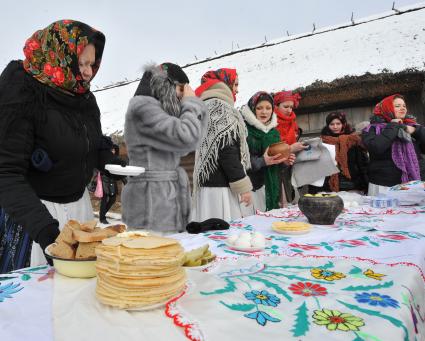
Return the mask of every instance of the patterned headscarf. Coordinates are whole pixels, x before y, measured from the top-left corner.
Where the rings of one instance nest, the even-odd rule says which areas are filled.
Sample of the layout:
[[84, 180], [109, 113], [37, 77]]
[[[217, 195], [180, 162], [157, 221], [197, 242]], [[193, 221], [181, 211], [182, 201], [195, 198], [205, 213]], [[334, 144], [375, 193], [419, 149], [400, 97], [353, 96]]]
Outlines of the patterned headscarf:
[[287, 101], [293, 101], [294, 103], [294, 108], [297, 108], [299, 105], [299, 101], [301, 100], [301, 96], [297, 93], [293, 93], [292, 91], [281, 91], [273, 94], [275, 107], [276, 106], [277, 106], [281, 103]]
[[233, 92], [233, 86], [235, 82], [237, 77], [237, 73], [236, 69], [225, 68], [221, 68], [214, 71], [209, 71], [204, 74], [201, 79], [201, 85], [195, 90], [196, 96], [200, 97], [204, 91], [208, 89], [213, 85], [219, 82], [223, 82], [229, 87], [232, 92], [234, 100], [236, 100], [236, 96]]
[[[382, 117], [386, 122], [391, 122], [391, 120], [395, 118], [394, 111], [394, 106], [393, 102], [395, 98], [395, 97], [400, 98], [404, 100], [404, 97], [399, 94], [395, 94], [385, 98], [375, 106], [374, 111], [373, 110], [374, 115]], [[416, 119], [412, 116], [410, 115], [406, 115], [402, 120], [404, 124], [416, 124]]]
[[26, 42], [23, 50], [26, 58], [23, 63], [24, 69], [31, 75], [39, 81], [54, 88], [59, 88], [68, 92], [79, 94], [89, 91], [90, 87], [90, 82], [84, 81], [80, 72], [78, 60], [85, 47], [89, 44], [95, 45], [95, 62], [92, 68], [94, 77], [99, 69], [105, 42], [105, 36], [100, 32], [81, 22], [70, 20], [61, 20], [53, 23], [44, 29], [36, 31]]
[[259, 91], [253, 95], [249, 100], [248, 102], [248, 106], [254, 114], [255, 116], [255, 109], [258, 103], [262, 101], [269, 101], [272, 107], [272, 111], [274, 108], [273, 97], [268, 93], [264, 91]]

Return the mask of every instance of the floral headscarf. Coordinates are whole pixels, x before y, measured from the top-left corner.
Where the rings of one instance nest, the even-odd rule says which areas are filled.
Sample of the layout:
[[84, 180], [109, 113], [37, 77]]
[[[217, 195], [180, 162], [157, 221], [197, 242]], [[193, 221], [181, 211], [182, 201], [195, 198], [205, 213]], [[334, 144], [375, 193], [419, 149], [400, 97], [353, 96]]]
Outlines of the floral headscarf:
[[[381, 117], [387, 122], [391, 122], [391, 120], [395, 118], [394, 113], [394, 106], [393, 102], [395, 98], [400, 98], [404, 99], [404, 97], [398, 94], [394, 94], [385, 98], [375, 106], [374, 111], [373, 110], [374, 115]], [[404, 124], [416, 124], [416, 119], [412, 116], [410, 115], [406, 115], [402, 120]]]
[[89, 44], [95, 45], [95, 62], [92, 67], [93, 71], [92, 79], [96, 74], [99, 68], [103, 52], [105, 41], [105, 36], [100, 32], [81, 22], [70, 20], [61, 20], [53, 23], [44, 29], [36, 31], [26, 42], [23, 50], [26, 58], [23, 63], [24, 69], [31, 75], [39, 81], [54, 88], [59, 88], [68, 92], [79, 94], [89, 91], [90, 87], [90, 82], [84, 81], [80, 73], [78, 60], [85, 47]]
[[223, 82], [229, 87], [233, 95], [235, 101], [236, 97], [233, 91], [233, 86], [235, 82], [237, 77], [237, 73], [236, 69], [225, 68], [221, 68], [213, 71], [209, 71], [204, 74], [201, 79], [201, 85], [197, 88], [195, 92], [198, 97], [201, 96], [202, 93], [213, 85], [219, 82]]

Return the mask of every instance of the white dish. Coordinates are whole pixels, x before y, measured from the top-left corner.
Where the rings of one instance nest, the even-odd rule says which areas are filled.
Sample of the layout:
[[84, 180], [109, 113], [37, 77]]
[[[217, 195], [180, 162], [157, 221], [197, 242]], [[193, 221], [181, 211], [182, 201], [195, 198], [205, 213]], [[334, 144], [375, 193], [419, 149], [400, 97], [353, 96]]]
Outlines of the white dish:
[[191, 270], [202, 271], [202, 270], [207, 268], [211, 266], [212, 266], [212, 265], [214, 261], [212, 261], [208, 263], [200, 266], [183, 266], [184, 269]]
[[129, 176], [137, 176], [145, 172], [145, 168], [141, 167], [133, 166], [129, 166], [123, 167], [120, 165], [111, 164], [107, 164], [106, 166], [105, 164], [105, 169], [109, 171], [110, 173], [118, 175]]
[[257, 252], [262, 251], [264, 250], [266, 246], [262, 247], [254, 247], [246, 248], [238, 247], [234, 245], [232, 245], [226, 242], [227, 247], [232, 250], [246, 252], [250, 253], [251, 252]]

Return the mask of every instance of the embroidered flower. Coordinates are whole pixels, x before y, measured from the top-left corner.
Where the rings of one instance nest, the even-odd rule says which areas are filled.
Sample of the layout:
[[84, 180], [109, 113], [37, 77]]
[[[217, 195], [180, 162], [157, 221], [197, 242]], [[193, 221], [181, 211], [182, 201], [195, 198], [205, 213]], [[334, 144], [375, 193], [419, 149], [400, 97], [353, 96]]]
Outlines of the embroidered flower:
[[257, 312], [248, 313], [243, 315], [248, 318], [254, 319], [258, 322], [257, 323], [263, 326], [266, 325], [267, 321], [275, 322], [279, 322], [282, 320], [273, 317], [266, 313], [267, 312], [259, 311], [255, 311]]
[[372, 270], [371, 269], [367, 269], [367, 270], [363, 272], [364, 275], [370, 278], [377, 280], [382, 280], [382, 277], [385, 277], [386, 275], [378, 273], [376, 273]]
[[311, 271], [312, 276], [318, 279], [323, 279], [329, 281], [339, 280], [346, 277], [343, 273], [331, 271], [319, 268], [312, 268]]
[[366, 245], [366, 243], [360, 240], [338, 240], [338, 242], [348, 244], [355, 246], [361, 246]]
[[380, 295], [379, 293], [373, 292], [371, 293], [365, 292], [361, 293], [357, 293], [354, 298], [360, 303], [366, 303], [372, 306], [389, 307], [398, 308], [400, 307], [398, 301], [394, 299], [387, 295]]
[[244, 295], [248, 300], [252, 300], [254, 303], [259, 304], [263, 304], [263, 305], [276, 307], [280, 302], [280, 299], [276, 296], [272, 294], [265, 290], [260, 291], [254, 290], [253, 291], [245, 293]]
[[289, 286], [289, 288], [294, 294], [308, 297], [309, 296], [323, 296], [327, 295], [327, 290], [325, 287], [321, 286], [318, 284], [314, 284], [310, 282], [297, 282], [299, 283], [294, 283]]
[[377, 235], [380, 237], [393, 240], [404, 240], [409, 238], [407, 237], [402, 235], [396, 234], [380, 234], [382, 235]]
[[352, 315], [348, 313], [343, 313], [339, 311], [335, 310], [321, 309], [323, 310], [315, 310], [313, 316], [314, 322], [318, 325], [326, 325], [327, 329], [333, 331], [337, 330], [346, 331], [358, 331], [360, 327], [365, 325], [362, 318]]
[[297, 248], [308, 251], [309, 250], [315, 250], [320, 248], [317, 246], [308, 245], [304, 244], [303, 244], [292, 243], [287, 245], [291, 247]]
[[23, 287], [20, 287], [20, 284], [14, 284], [13, 282], [2, 286], [0, 286], [0, 302], [3, 302], [5, 298], [12, 298], [12, 296], [11, 295], [16, 293], [23, 289]]

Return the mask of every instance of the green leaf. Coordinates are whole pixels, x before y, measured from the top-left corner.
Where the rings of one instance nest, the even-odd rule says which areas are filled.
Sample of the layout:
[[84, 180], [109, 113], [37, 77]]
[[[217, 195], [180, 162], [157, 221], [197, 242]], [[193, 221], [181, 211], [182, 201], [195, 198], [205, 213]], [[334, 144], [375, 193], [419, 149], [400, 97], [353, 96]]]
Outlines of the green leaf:
[[227, 304], [224, 302], [220, 300], [219, 302], [228, 308], [237, 311], [241, 311], [246, 312], [255, 308], [255, 304], [242, 304], [244, 303], [238, 304]]
[[224, 288], [215, 290], [216, 291], [209, 292], [205, 292], [201, 291], [200, 294], [203, 295], [210, 295], [221, 294], [230, 292], [234, 292], [236, 290], [236, 286], [233, 281], [232, 282], [229, 278], [225, 278], [225, 280], [227, 283], [227, 284]]
[[3, 281], [10, 280], [16, 278], [18, 278], [18, 276], [13, 276], [15, 277], [0, 277], [0, 282]]
[[353, 274], [351, 275], [355, 274], [362, 273], [362, 269], [358, 268], [360, 267], [354, 266], [353, 267], [349, 272], [349, 274]]
[[378, 311], [371, 310], [369, 309], [361, 308], [356, 305], [349, 304], [339, 300], [336, 300], [340, 303], [344, 305], [350, 309], [358, 311], [372, 316], [376, 316], [384, 319], [388, 321], [395, 326], [403, 329], [405, 333], [404, 340], [405, 341], [409, 341], [409, 334], [407, 329], [401, 321], [391, 316], [386, 315], [382, 314]]
[[46, 266], [40, 266], [38, 267], [30, 268], [25, 271], [27, 271], [32, 272], [40, 270], [45, 269], [48, 267]]
[[309, 329], [310, 322], [308, 320], [308, 310], [304, 301], [297, 309], [297, 313], [295, 314], [296, 318], [295, 323], [291, 331], [292, 332], [294, 337], [305, 336]]
[[364, 333], [366, 332], [357, 331], [356, 334], [358, 337], [362, 337], [364, 338], [359, 340], [361, 340], [366, 339], [364, 340], [377, 341], [383, 341], [377, 337], [374, 336], [370, 334]]
[[291, 296], [289, 296], [287, 292], [281, 288], [278, 284], [273, 283], [263, 278], [254, 276], [248, 276], [248, 278], [262, 283], [266, 285], [269, 288], [275, 289], [276, 293], [280, 294], [286, 298], [287, 300], [291, 302], [293, 300]]
[[371, 290], [384, 288], [388, 288], [394, 285], [394, 282], [392, 281], [388, 281], [390, 282], [387, 282], [380, 284], [368, 286], [361, 286], [363, 285], [357, 286], [350, 286], [342, 289], [340, 290], [353, 291], [357, 291], [361, 290], [362, 291], [367, 290]]
[[27, 280], [31, 279], [31, 276], [27, 274], [23, 274], [21, 277], [21, 278], [23, 281], [27, 281]]
[[380, 246], [380, 244], [376, 242], [372, 241], [369, 240], [369, 243], [375, 246]]

